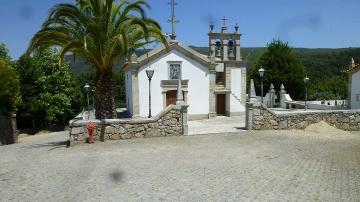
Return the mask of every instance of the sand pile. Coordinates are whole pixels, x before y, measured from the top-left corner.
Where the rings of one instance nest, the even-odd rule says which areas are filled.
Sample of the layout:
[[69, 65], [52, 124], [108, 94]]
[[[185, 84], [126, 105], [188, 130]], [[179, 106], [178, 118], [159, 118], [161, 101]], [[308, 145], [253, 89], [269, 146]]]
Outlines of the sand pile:
[[326, 136], [331, 135], [349, 135], [350, 133], [346, 131], [336, 128], [323, 121], [310, 125], [306, 128], [304, 130], [305, 133], [312, 133], [321, 134]]

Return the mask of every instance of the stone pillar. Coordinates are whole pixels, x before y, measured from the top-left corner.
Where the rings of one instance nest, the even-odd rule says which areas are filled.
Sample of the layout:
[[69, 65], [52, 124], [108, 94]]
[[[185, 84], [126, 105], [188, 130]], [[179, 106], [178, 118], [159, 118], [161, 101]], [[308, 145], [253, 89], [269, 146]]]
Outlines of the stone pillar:
[[210, 54], [209, 52], [210, 57], [216, 57], [216, 49], [215, 44], [216, 46], [216, 40], [212, 39], [210, 39], [210, 45], [209, 43], [210, 47]]
[[182, 119], [183, 135], [188, 135], [188, 106], [190, 105], [182, 104], [179, 106], [181, 107]]
[[241, 59], [240, 44], [240, 40], [236, 40], [236, 61], [240, 61], [243, 59]]
[[270, 86], [269, 95], [269, 107], [272, 108], [274, 107], [275, 103], [275, 95], [276, 97], [275, 93], [274, 86], [271, 82]]
[[223, 40], [223, 61], [228, 61], [229, 60], [228, 57], [228, 44], [229, 40]]
[[254, 82], [252, 78], [250, 82], [249, 93], [249, 98], [247, 103], [246, 104], [246, 115], [245, 128], [248, 130], [252, 130], [252, 124], [254, 112], [254, 104], [258, 103], [258, 102], [256, 98], [256, 94], [254, 84]]
[[139, 88], [138, 73], [137, 69], [133, 69], [131, 70], [132, 88], [132, 93], [133, 99], [132, 97], [133, 105], [133, 112], [132, 116], [134, 117], [138, 117], [140, 116], [139, 103]]
[[254, 103], [252, 102], [247, 102], [246, 105], [246, 114], [245, 129], [248, 130], [252, 130], [252, 126], [253, 114], [253, 107]]
[[246, 76], [247, 72], [246, 68], [242, 68], [241, 71], [241, 103], [244, 103], [242, 104], [246, 103], [247, 95], [246, 96], [246, 91], [247, 87], [246, 89], [247, 81], [246, 83], [247, 75]]
[[0, 116], [0, 145], [4, 145], [17, 143], [18, 142], [18, 138], [16, 122], [16, 115], [14, 114], [10, 115], [12, 116], [5, 115], [7, 116], [1, 115]]
[[285, 97], [286, 93], [285, 88], [283, 84], [281, 84], [280, 91], [279, 90], [280, 98], [280, 107], [286, 109]]
[[181, 105], [184, 104], [184, 98], [182, 88], [181, 80], [179, 78], [178, 83], [177, 92], [176, 103], [177, 105]]
[[255, 87], [254, 88], [254, 83], [253, 79], [251, 79], [249, 89], [249, 100], [247, 101], [251, 102], [255, 102], [257, 101]]
[[224, 70], [225, 68], [225, 87], [227, 90], [231, 90], [231, 74], [232, 68], [230, 67], [225, 63], [224, 66], [225, 64]]
[[166, 91], [162, 91], [163, 103], [163, 110], [166, 109], [167, 105], [166, 107]]
[[214, 70], [209, 70], [209, 118], [217, 117], [216, 116], [216, 107], [215, 109], [216, 103], [215, 93], [216, 77], [216, 71]]
[[16, 114], [12, 114], [11, 120], [12, 130], [12, 143], [18, 143], [18, 136], [17, 125], [16, 118]]

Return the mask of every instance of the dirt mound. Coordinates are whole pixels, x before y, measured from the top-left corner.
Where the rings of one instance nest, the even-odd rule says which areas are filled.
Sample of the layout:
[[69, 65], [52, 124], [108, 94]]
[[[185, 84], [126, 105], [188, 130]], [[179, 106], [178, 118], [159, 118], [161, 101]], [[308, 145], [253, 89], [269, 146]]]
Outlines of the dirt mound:
[[349, 135], [350, 133], [334, 127], [323, 121], [313, 124], [310, 125], [306, 128], [303, 130], [307, 133], [314, 133], [328, 135]]

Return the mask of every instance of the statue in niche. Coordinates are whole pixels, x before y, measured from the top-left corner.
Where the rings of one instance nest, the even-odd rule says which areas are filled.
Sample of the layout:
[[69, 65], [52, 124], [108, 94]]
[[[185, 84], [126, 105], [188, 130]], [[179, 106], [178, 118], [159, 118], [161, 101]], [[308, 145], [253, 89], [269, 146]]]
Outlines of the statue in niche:
[[170, 64], [170, 73], [169, 75], [171, 80], [176, 80], [181, 79], [180, 73], [181, 69], [180, 68], [180, 64]]

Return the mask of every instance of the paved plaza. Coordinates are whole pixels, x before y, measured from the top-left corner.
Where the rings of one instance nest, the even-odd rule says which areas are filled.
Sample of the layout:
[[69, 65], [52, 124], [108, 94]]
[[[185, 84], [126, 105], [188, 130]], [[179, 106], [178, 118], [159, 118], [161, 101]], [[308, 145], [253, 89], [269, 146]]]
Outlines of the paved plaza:
[[243, 131], [245, 127], [245, 116], [232, 116], [234, 117], [219, 116], [215, 117], [217, 118], [198, 120], [193, 120], [188, 122], [189, 134], [190, 135], [208, 134], [219, 133], [230, 133]]
[[91, 145], [85, 144], [67, 148], [57, 144], [67, 138], [66, 132], [23, 138], [20, 144], [0, 147], [0, 201], [270, 201], [360, 201], [360, 133], [344, 134], [323, 134], [300, 131], [245, 131], [236, 133], [172, 137], [146, 138], [107, 142]]

